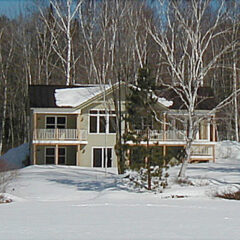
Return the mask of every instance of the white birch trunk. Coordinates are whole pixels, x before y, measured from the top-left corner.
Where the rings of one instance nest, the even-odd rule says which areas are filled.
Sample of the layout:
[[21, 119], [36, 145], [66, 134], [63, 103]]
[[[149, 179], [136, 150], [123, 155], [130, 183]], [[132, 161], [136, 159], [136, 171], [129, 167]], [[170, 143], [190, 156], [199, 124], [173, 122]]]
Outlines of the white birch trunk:
[[239, 141], [239, 131], [238, 120], [239, 122], [238, 115], [238, 102], [237, 85], [237, 76], [236, 59], [235, 53], [234, 51], [233, 68], [233, 78], [234, 94], [235, 92], [234, 97], [234, 112], [235, 128], [235, 139], [238, 143]]
[[8, 90], [7, 85], [7, 81], [5, 77], [4, 82], [4, 86], [3, 103], [3, 111], [1, 127], [0, 140], [0, 155], [2, 155], [3, 145], [5, 134], [5, 126], [6, 120], [7, 104], [7, 92]]

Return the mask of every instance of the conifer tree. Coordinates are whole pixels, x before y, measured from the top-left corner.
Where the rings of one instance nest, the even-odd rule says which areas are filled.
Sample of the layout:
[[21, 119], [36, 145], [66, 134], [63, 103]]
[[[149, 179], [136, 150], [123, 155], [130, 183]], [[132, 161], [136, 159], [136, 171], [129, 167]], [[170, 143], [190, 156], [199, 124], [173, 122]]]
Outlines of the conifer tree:
[[[139, 71], [138, 78], [136, 84], [130, 87], [130, 93], [128, 97], [127, 111], [128, 115], [126, 120], [129, 124], [131, 130], [128, 132], [127, 139], [133, 141], [134, 145], [136, 144], [136, 146], [132, 147], [132, 152], [133, 152], [143, 158], [144, 158], [144, 162], [140, 160], [135, 163], [133, 157], [131, 160], [131, 166], [146, 167], [147, 169], [147, 181], [148, 189], [151, 190], [151, 167], [152, 153], [153, 147], [149, 147], [150, 131], [153, 127], [153, 117], [152, 112], [150, 106], [154, 106], [156, 103], [156, 98], [154, 94], [155, 86], [155, 80], [151, 76], [150, 70], [147, 68], [140, 68]], [[145, 147], [138, 145], [142, 142], [146, 143]]]

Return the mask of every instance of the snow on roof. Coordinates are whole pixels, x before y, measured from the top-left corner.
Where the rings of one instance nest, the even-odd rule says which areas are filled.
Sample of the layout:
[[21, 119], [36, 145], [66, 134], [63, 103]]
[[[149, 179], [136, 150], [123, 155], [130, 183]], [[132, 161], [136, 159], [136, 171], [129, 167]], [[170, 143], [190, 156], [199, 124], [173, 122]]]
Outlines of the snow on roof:
[[163, 105], [167, 107], [169, 107], [173, 105], [173, 101], [169, 101], [167, 100], [163, 97], [158, 97], [158, 102]]
[[104, 91], [104, 87], [106, 90], [110, 88], [110, 85], [106, 85], [100, 86], [91, 86], [75, 88], [70, 88], [56, 89], [55, 92], [56, 105], [60, 107], [76, 107], [92, 98], [93, 97]]
[[[163, 97], [159, 97], [154, 93], [152, 93], [152, 96], [155, 97], [153, 98], [158, 100], [156, 101], [166, 107], [169, 107], [173, 105], [173, 101], [170, 101]], [[129, 84], [130, 87], [138, 91], [141, 91], [141, 88], [131, 84]], [[153, 92], [151, 89], [150, 92]]]
[[[76, 107], [89, 100], [93, 97], [104, 91], [104, 87], [106, 91], [107, 90], [112, 86], [110, 85], [91, 85], [91, 86], [72, 88], [55, 89], [55, 93], [56, 105], [59, 107]], [[154, 94], [153, 95], [157, 100], [159, 103], [166, 107], [169, 107], [173, 105], [173, 101], [169, 101], [165, 98], [163, 97], [159, 97]], [[131, 85], [131, 87], [135, 87], [136, 88], [135, 86]]]

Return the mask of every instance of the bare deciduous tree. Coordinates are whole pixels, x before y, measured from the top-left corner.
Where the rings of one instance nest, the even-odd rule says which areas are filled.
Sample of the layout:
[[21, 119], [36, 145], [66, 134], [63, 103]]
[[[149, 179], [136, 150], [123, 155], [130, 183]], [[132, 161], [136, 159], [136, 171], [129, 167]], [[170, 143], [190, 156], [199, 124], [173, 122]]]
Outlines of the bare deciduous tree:
[[[188, 129], [186, 139], [186, 157], [183, 162], [181, 169], [179, 173], [179, 177], [184, 178], [185, 176], [187, 165], [191, 158], [192, 152], [192, 144], [195, 138], [199, 123], [204, 117], [198, 117], [196, 112], [199, 96], [199, 88], [204, 85], [204, 81], [208, 74], [216, 65], [217, 60], [224, 54], [232, 48], [234, 41], [223, 44], [212, 56], [205, 57], [213, 41], [217, 38], [227, 33], [229, 29], [221, 30], [219, 27], [226, 17], [224, 9], [225, 5], [223, 0], [216, 6], [215, 17], [211, 19], [208, 26], [205, 25], [204, 18], [209, 10], [211, 10], [211, 0], [193, 0], [191, 1], [159, 1], [165, 10], [165, 16], [160, 18], [161, 23], [159, 27], [155, 26], [155, 28], [148, 27], [148, 30], [154, 40], [158, 45], [162, 53], [161, 60], [169, 69], [172, 77], [174, 80], [171, 84], [162, 81], [162, 84], [173, 90], [180, 98], [184, 104], [187, 112]], [[218, 107], [223, 106], [222, 102]]]
[[[40, 9], [41, 14], [50, 32], [51, 36], [51, 45], [53, 49], [56, 53], [60, 59], [64, 68], [66, 80], [66, 85], [70, 85], [70, 84], [75, 82], [75, 79], [71, 79], [71, 72], [74, 62], [75, 64], [75, 59], [73, 59], [72, 35], [72, 29], [73, 23], [80, 8], [82, 4], [83, 0], [79, 0], [77, 3], [72, 0], [68, 0], [64, 3], [65, 2], [60, 2], [56, 0], [51, 0], [50, 3], [53, 9], [52, 17], [54, 20], [55, 24], [51, 25], [43, 12], [41, 8]], [[60, 39], [58, 33], [56, 32], [56, 28], [59, 28], [65, 37], [67, 43], [63, 45], [59, 44], [62, 39]]]

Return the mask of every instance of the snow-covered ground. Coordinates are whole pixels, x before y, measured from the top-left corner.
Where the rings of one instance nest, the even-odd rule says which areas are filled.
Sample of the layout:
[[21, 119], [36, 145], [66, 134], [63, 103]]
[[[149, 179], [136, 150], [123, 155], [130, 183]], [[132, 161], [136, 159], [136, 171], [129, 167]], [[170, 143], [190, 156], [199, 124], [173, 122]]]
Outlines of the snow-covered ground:
[[238, 144], [225, 142], [218, 145], [218, 159], [216, 163], [193, 164], [189, 165], [187, 173], [194, 186], [188, 185], [179, 185], [175, 183], [175, 176], [180, 167], [175, 167], [170, 170], [170, 176], [169, 180], [172, 186], [161, 193], [138, 192], [128, 186], [127, 180], [112, 173], [105, 174], [105, 172], [100, 170], [76, 167], [46, 166], [32, 166], [19, 170], [18, 176], [9, 186], [6, 196], [13, 199], [13, 203], [5, 204], [0, 204], [0, 239], [9, 240], [26, 240], [30, 239], [37, 240], [54, 239], [81, 240], [93, 240], [116, 239], [123, 240], [170, 239], [214, 239], [218, 240], [227, 239], [240, 239], [240, 201], [218, 199], [213, 196], [217, 192], [240, 188], [240, 152]]

